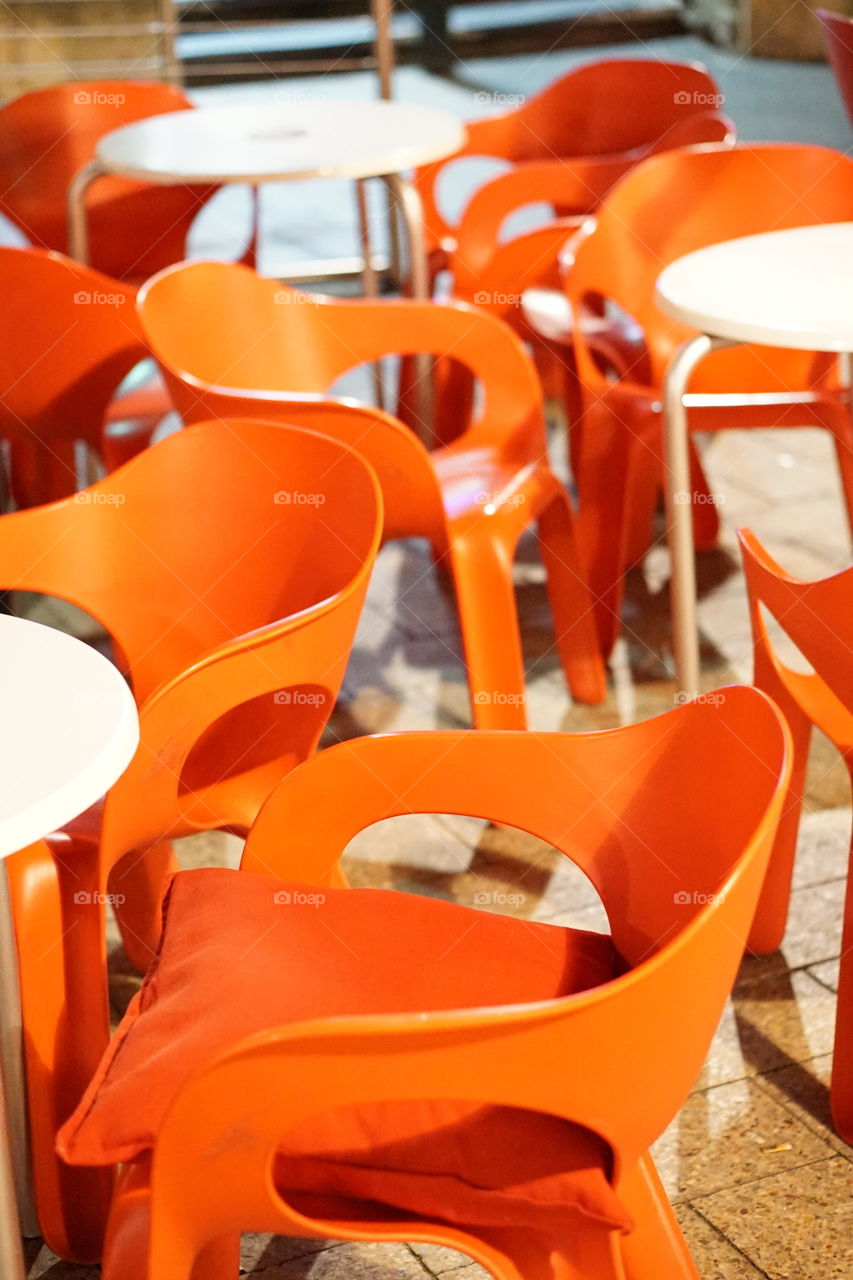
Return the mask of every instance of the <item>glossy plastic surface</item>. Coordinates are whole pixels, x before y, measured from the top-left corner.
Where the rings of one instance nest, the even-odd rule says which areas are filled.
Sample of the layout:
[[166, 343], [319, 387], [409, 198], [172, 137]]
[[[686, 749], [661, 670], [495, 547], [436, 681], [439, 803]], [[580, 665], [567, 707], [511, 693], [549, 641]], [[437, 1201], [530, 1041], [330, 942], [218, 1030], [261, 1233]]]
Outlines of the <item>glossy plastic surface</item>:
[[[549, 201], [558, 217], [576, 217], [591, 213], [615, 181], [642, 159], [660, 149], [733, 136], [733, 126], [721, 110], [723, 95], [710, 73], [699, 64], [639, 58], [597, 60], [575, 68], [514, 108], [466, 124], [466, 144], [453, 156], [417, 171], [416, 182], [424, 203], [428, 242], [435, 271], [452, 264], [455, 294], [469, 301], [478, 275], [487, 270], [503, 222], [514, 209], [538, 201]], [[512, 163], [513, 169], [482, 187], [465, 208], [458, 226], [450, 223], [441, 211], [440, 189], [443, 172], [462, 157], [490, 156]]]
[[52, 251], [0, 247], [0, 384], [0, 436], [9, 442], [10, 493], [18, 507], [28, 507], [68, 496], [79, 488], [77, 442], [85, 443], [111, 471], [148, 445], [154, 426], [169, 406], [156, 396], [112, 399], [123, 378], [147, 353], [135, 312], [135, 290]]
[[[853, 615], [853, 570], [846, 570], [816, 583], [797, 580], [776, 563], [749, 530], [738, 531], [747, 583], [754, 644], [754, 679], [757, 686], [771, 695], [786, 715], [793, 739], [792, 780], [750, 944], [758, 951], [769, 952], [781, 946], [784, 936], [812, 728], [817, 727], [836, 746], [853, 777], [853, 669], [850, 662], [851, 622]], [[838, 988], [838, 1001], [831, 1090], [833, 1120], [839, 1133], [849, 1143], [853, 1136], [853, 879], [848, 871]], [[780, 655], [768, 631], [769, 618], [780, 627], [802, 656], [794, 667]]]
[[[370, 1240], [415, 1239], [459, 1249], [504, 1280], [699, 1280], [648, 1153], [696, 1080], [741, 958], [790, 774], [788, 733], [778, 709], [755, 689], [722, 690], [718, 705], [691, 703], [655, 719], [617, 730], [591, 734], [435, 733], [357, 739], [329, 750], [292, 774], [268, 800], [249, 835], [242, 866], [320, 886], [337, 882], [337, 860], [355, 834], [381, 819], [412, 812], [469, 814], [525, 829], [561, 850], [587, 875], [604, 902], [627, 973], [603, 986], [561, 999], [508, 1007], [329, 1019], [270, 1029], [199, 1068], [166, 1117], [152, 1161], [127, 1167], [112, 1211], [104, 1280], [235, 1280], [240, 1231]], [[319, 1111], [349, 1104], [414, 1097], [464, 1099], [546, 1112], [587, 1126], [605, 1139], [613, 1152], [613, 1184], [638, 1226], [624, 1237], [590, 1220], [568, 1240], [545, 1239], [530, 1231], [466, 1231], [441, 1223], [383, 1216], [382, 1206], [333, 1200], [298, 1210], [280, 1197], [269, 1174], [276, 1147], [290, 1126]]]
[[[662, 486], [662, 397], [666, 368], [680, 345], [695, 332], [663, 313], [655, 302], [655, 285], [662, 268], [690, 251], [724, 240], [789, 227], [850, 220], [853, 209], [853, 160], [827, 148], [797, 144], [765, 144], [748, 147], [694, 147], [653, 157], [627, 175], [605, 200], [596, 218], [577, 235], [566, 286], [573, 309], [576, 356], [584, 414], [572, 441], [572, 458], [580, 499], [579, 528], [584, 560], [598, 605], [599, 632], [606, 651], [618, 633], [623, 576], [628, 567], [642, 560], [649, 546], [654, 511]], [[853, 440], [846, 394], [839, 385], [835, 357], [790, 349], [738, 346], [709, 355], [700, 365], [689, 387], [689, 423], [692, 431], [712, 431], [728, 427], [819, 426], [832, 432], [848, 511], [853, 517]], [[614, 307], [640, 332], [615, 360], [603, 359], [599, 342], [602, 320]], [[716, 538], [717, 510], [695, 458], [694, 488], [707, 499], [694, 505], [697, 541], [706, 546]]]
[[106, 797], [102, 818], [94, 810], [53, 842], [53, 860], [37, 850], [11, 864], [20, 952], [36, 1192], [44, 1236], [59, 1255], [80, 1262], [98, 1258], [110, 1187], [103, 1174], [62, 1169], [52, 1152], [56, 1128], [77, 1104], [109, 1035], [104, 924], [107, 898], [116, 906], [127, 950], [144, 968], [159, 937], [159, 890], [172, 863], [169, 839], [209, 828], [248, 830], [263, 800], [286, 772], [313, 753], [340, 687], [381, 531], [381, 498], [373, 474], [358, 456], [331, 439], [297, 429], [243, 421], [206, 424], [170, 436], [76, 498], [0, 519], [2, 587], [58, 595], [87, 611], [105, 627], [133, 687], [140, 715], [140, 745], [130, 766]]
[[[536, 521], [561, 659], [573, 696], [594, 703], [604, 698], [605, 682], [586, 586], [579, 571], [570, 498], [548, 464], [541, 390], [528, 355], [507, 326], [466, 306], [401, 301], [351, 302], [299, 293], [237, 265], [195, 262], [163, 272], [140, 290], [139, 305], [143, 328], [184, 421], [236, 413], [310, 424], [355, 446], [374, 467], [383, 490], [386, 538], [425, 536], [453, 573], [475, 725], [480, 728], [522, 728], [526, 726], [523, 659], [511, 569], [519, 537]], [[483, 400], [470, 423], [465, 402], [445, 388], [437, 399], [436, 419], [462, 418], [461, 432], [452, 443], [429, 454], [410, 429], [378, 410], [362, 408], [360, 422], [338, 404], [318, 400], [347, 370], [389, 354], [451, 356], [479, 384]]]
[[[34, 245], [68, 253], [67, 187], [75, 174], [93, 160], [98, 139], [121, 126], [153, 115], [192, 109], [193, 104], [181, 90], [163, 83], [102, 80], [58, 85], [24, 94], [0, 108], [0, 212], [12, 220]], [[159, 186], [102, 176], [90, 187], [86, 197], [92, 266], [112, 277], [138, 283], [157, 270], [184, 257], [187, 234], [201, 206], [214, 194], [216, 187], [187, 185]]]

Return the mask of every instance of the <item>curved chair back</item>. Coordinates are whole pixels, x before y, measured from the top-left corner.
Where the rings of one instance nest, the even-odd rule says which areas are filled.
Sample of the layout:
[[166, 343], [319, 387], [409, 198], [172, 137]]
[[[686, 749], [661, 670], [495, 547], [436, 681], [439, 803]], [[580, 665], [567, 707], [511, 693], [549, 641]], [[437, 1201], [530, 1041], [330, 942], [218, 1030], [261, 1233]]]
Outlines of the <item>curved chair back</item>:
[[[181, 90], [163, 83], [104, 80], [63, 84], [27, 93], [0, 107], [0, 209], [36, 246], [69, 252], [66, 197], [69, 184], [76, 173], [92, 161], [98, 141], [107, 132], [151, 116], [193, 108], [193, 103]], [[143, 280], [152, 272], [183, 257], [187, 232], [199, 209], [216, 188], [193, 186], [162, 187], [104, 176], [91, 187], [87, 199], [91, 261], [99, 270], [117, 279]]]
[[[632, 171], [611, 191], [594, 220], [580, 233], [566, 285], [575, 312], [579, 371], [586, 386], [605, 386], [606, 380], [583, 337], [583, 321], [591, 306], [600, 328], [600, 296], [611, 299], [638, 322], [645, 334], [653, 385], [660, 386], [672, 354], [692, 332], [657, 308], [654, 293], [657, 279], [665, 265], [696, 249], [725, 240], [783, 228], [849, 220], [853, 215], [853, 160], [829, 148], [785, 143], [735, 147], [701, 146], [657, 155]], [[691, 386], [703, 391], [766, 392], [811, 387], [817, 375], [813, 353], [740, 347], [711, 355], [700, 367]]]
[[134, 290], [52, 251], [0, 247], [0, 275], [3, 281], [0, 314], [0, 436], [11, 443], [11, 492], [19, 508], [58, 499], [73, 493], [78, 487], [74, 445], [80, 440], [100, 455], [103, 450], [103, 431], [109, 403], [122, 379], [147, 353], [136, 314]]
[[[583, 176], [585, 159], [594, 165], [605, 160], [623, 172], [657, 147], [683, 144], [681, 133], [688, 118], [695, 121], [691, 142], [717, 139], [721, 123], [727, 136], [734, 128], [721, 111], [723, 96], [711, 74], [700, 64], [639, 58], [600, 59], [573, 69], [512, 110], [467, 123], [465, 144], [455, 155], [417, 171], [417, 183], [424, 204], [427, 227], [432, 241], [438, 243], [455, 230], [441, 212], [437, 189], [442, 173], [462, 156], [490, 156], [517, 164], [573, 160]], [[579, 186], [575, 184], [570, 199], [557, 208], [560, 216], [577, 210]], [[588, 212], [592, 206], [589, 200], [580, 211]]]
[[[324, 414], [320, 429], [332, 431], [329, 415], [337, 412], [304, 397], [324, 394], [346, 371], [387, 354], [451, 354], [479, 380], [484, 395], [469, 438], [475, 445], [477, 436], [506, 458], [530, 456], [531, 441], [542, 435], [541, 394], [534, 368], [516, 338], [502, 323], [459, 304], [443, 306], [409, 301], [352, 302], [298, 293], [238, 265], [207, 262], [186, 264], [162, 272], [141, 289], [138, 302], [143, 331], [167, 378], [175, 403], [186, 422], [217, 414], [240, 413], [292, 420], [292, 413], [302, 413], [311, 421], [318, 410]], [[376, 471], [382, 485], [387, 537], [421, 534], [439, 543], [444, 540], [444, 516], [437, 480], [427, 452], [413, 434], [387, 414], [365, 410], [357, 444]]]
[[[118, 789], [135, 799], [127, 821], [156, 830], [160, 838], [176, 826], [248, 825], [274, 779], [281, 776], [286, 759], [302, 758], [314, 745], [335, 701], [381, 530], [381, 503], [374, 477], [359, 457], [331, 439], [298, 429], [244, 421], [213, 423], [177, 432], [72, 499], [0, 519], [2, 586], [61, 597], [96, 617], [112, 638], [141, 708], [142, 743]], [[184, 821], [201, 792], [207, 797], [196, 822]], [[146, 778], [146, 805], [139, 809], [139, 772]]]
[[[337, 1106], [415, 1098], [462, 1099], [539, 1111], [584, 1125], [607, 1140], [614, 1154], [614, 1188], [627, 1194], [650, 1144], [668, 1124], [696, 1080], [737, 969], [766, 866], [789, 772], [787, 729], [772, 701], [754, 690], [734, 687], [649, 721], [613, 731], [580, 735], [432, 733], [357, 739], [323, 753], [290, 775], [265, 804], [247, 841], [242, 869], [281, 873], [303, 885], [327, 885], [350, 839], [370, 824], [398, 814], [430, 812], [468, 814], [519, 827], [554, 845], [584, 871], [604, 899], [616, 945], [629, 969], [623, 976], [579, 994], [529, 1005], [330, 1019], [269, 1030], [204, 1065], [171, 1106], [155, 1150], [152, 1172], [151, 1276], [178, 1250], [186, 1269], [187, 1244], [253, 1229], [312, 1235], [318, 1225], [278, 1197], [268, 1170], [282, 1136], [300, 1119]], [[322, 1222], [319, 1230], [356, 1238], [416, 1238], [451, 1244], [488, 1263], [490, 1250], [471, 1232], [433, 1223], [382, 1221], [353, 1205], [352, 1221]], [[532, 1271], [493, 1268], [496, 1275], [581, 1275], [572, 1267]], [[617, 1275], [609, 1244], [599, 1257], [600, 1275]]]
[[815, 14], [820, 22], [827, 59], [834, 74], [851, 125], [853, 125], [853, 18], [841, 13], [824, 9], [818, 9]]

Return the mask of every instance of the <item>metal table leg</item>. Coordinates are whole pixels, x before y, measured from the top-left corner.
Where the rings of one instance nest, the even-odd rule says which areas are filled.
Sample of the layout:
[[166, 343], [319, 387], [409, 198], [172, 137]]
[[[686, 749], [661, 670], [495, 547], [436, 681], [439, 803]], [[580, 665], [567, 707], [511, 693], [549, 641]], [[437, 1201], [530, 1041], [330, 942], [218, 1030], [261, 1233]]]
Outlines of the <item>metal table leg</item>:
[[[360, 247], [363, 263], [362, 276], [364, 297], [375, 300], [379, 295], [378, 277], [374, 265], [367, 196], [366, 179], [358, 179], [356, 186]], [[385, 408], [381, 360], [374, 363], [374, 391], [376, 402], [379, 408]]]
[[[407, 241], [412, 299], [429, 302], [430, 295], [429, 276], [422, 200], [413, 183], [403, 175], [397, 174], [389, 177], [405, 224]], [[433, 442], [432, 359], [429, 355], [420, 354], [415, 357], [414, 364], [417, 387], [418, 418], [422, 425], [421, 438], [428, 448]]]
[[104, 172], [96, 160], [77, 172], [69, 185], [67, 197], [68, 237], [70, 257], [83, 265], [89, 265], [89, 243], [85, 196], [87, 190], [93, 181]]
[[0, 870], [0, 1273], [4, 1280], [24, 1280], [24, 1265], [21, 1235], [38, 1235], [38, 1228], [31, 1198], [26, 1118], [21, 1017], [16, 945], [5, 864]]
[[693, 495], [691, 489], [688, 422], [684, 397], [689, 379], [697, 364], [713, 350], [731, 345], [728, 341], [701, 334], [682, 345], [669, 365], [664, 386], [664, 449], [667, 534], [671, 563], [671, 598], [673, 638], [678, 686], [681, 693], [692, 699], [699, 691], [700, 660], [696, 607], [696, 587], [692, 511]]

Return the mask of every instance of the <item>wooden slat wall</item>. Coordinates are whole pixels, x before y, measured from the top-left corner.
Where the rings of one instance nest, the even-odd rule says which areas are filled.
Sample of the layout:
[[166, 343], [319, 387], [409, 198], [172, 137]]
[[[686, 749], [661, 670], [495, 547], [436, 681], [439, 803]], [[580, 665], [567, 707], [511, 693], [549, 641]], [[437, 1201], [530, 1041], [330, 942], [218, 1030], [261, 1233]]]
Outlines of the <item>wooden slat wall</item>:
[[0, 98], [8, 99], [24, 91], [68, 80], [117, 78], [176, 79], [171, 28], [174, 18], [170, 0], [15, 0], [0, 6]]
[[825, 57], [819, 24], [813, 11], [822, 7], [853, 16], [853, 0], [743, 0], [742, 22], [739, 44], [740, 50], [753, 56], [799, 60], [819, 60]]

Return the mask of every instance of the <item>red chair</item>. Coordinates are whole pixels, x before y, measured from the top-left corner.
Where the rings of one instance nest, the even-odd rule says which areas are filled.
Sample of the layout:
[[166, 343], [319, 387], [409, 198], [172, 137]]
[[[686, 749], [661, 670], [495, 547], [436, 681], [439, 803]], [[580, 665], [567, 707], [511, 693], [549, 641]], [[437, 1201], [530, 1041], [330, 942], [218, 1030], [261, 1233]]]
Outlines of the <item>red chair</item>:
[[818, 8], [816, 15], [821, 25], [822, 35], [827, 58], [835, 77], [851, 125], [853, 125], [853, 19], [841, 13]]
[[[566, 283], [574, 318], [575, 351], [583, 401], [583, 417], [572, 431], [571, 454], [579, 498], [579, 530], [584, 561], [597, 605], [600, 639], [607, 653], [617, 635], [624, 573], [646, 555], [662, 486], [662, 398], [665, 373], [673, 354], [694, 331], [665, 315], [655, 304], [655, 283], [664, 266], [687, 253], [715, 242], [774, 229], [853, 219], [853, 159], [830, 149], [802, 144], [763, 144], [746, 147], [694, 147], [653, 157], [627, 175], [609, 195], [596, 216], [577, 236]], [[691, 381], [688, 402], [691, 431], [749, 427], [819, 426], [833, 436], [848, 515], [853, 527], [853, 447], [848, 390], [842, 385], [835, 357], [802, 351], [740, 346], [715, 353], [702, 362]], [[696, 504], [698, 545], [710, 545], [717, 534], [717, 511], [712, 504]], [[613, 311], [623, 316], [621, 340], [608, 355], [602, 348], [602, 333]], [[694, 453], [695, 488], [708, 490]]]
[[[417, 170], [416, 183], [423, 202], [433, 275], [453, 263], [455, 295], [468, 300], [478, 288], [477, 279], [495, 251], [501, 223], [517, 207], [544, 199], [553, 204], [556, 216], [576, 218], [591, 213], [612, 184], [639, 161], [662, 148], [700, 141], [714, 141], [734, 133], [732, 124], [720, 109], [723, 96], [713, 78], [702, 65], [637, 58], [597, 60], [572, 70], [514, 109], [467, 123], [465, 145], [452, 156]], [[486, 156], [510, 162], [514, 170], [475, 193], [458, 226], [448, 221], [441, 209], [440, 188], [446, 171], [465, 157]]]
[[[0, 108], [0, 210], [37, 246], [68, 253], [67, 190], [72, 177], [92, 160], [98, 140], [107, 132], [149, 116], [193, 108], [191, 100], [180, 90], [167, 84], [110, 80], [69, 83], [27, 93]], [[145, 184], [120, 178], [102, 177], [90, 186], [86, 196], [91, 264], [107, 276], [138, 284], [165, 265], [184, 259], [187, 234], [200, 208], [217, 191], [217, 187]], [[246, 261], [254, 261], [255, 232], [253, 228]]]
[[131, 764], [104, 800], [53, 840], [53, 860], [37, 845], [10, 865], [20, 963], [35, 1187], [43, 1235], [58, 1255], [86, 1263], [99, 1257], [111, 1179], [66, 1169], [55, 1158], [55, 1131], [77, 1104], [109, 1036], [104, 928], [106, 903], [114, 902], [128, 953], [144, 970], [158, 942], [163, 879], [175, 866], [169, 841], [198, 831], [221, 828], [245, 833], [280, 777], [312, 753], [335, 704], [381, 533], [381, 497], [373, 474], [356, 453], [323, 436], [276, 424], [215, 422], [177, 432], [72, 499], [0, 517], [0, 587], [59, 596], [95, 617], [107, 631], [139, 705], [140, 744]]
[[[126, 1164], [111, 1211], [103, 1280], [236, 1280], [241, 1231], [360, 1240], [419, 1240], [463, 1251], [501, 1280], [699, 1280], [648, 1151], [694, 1085], [738, 968], [790, 773], [787, 729], [775, 705], [755, 690], [732, 688], [637, 725], [591, 734], [439, 733], [360, 738], [328, 750], [289, 776], [266, 803], [248, 837], [241, 871], [180, 872], [171, 883], [159, 956], [79, 1109], [60, 1134], [60, 1151], [75, 1164]], [[537, 834], [584, 870], [608, 909], [611, 937], [510, 919], [422, 896], [337, 888], [337, 861], [356, 833], [394, 815], [425, 812], [471, 814]]]
[[[470, 308], [409, 301], [354, 302], [297, 293], [235, 264], [193, 263], [166, 270], [143, 287], [138, 301], [148, 345], [161, 364], [178, 411], [187, 422], [218, 416], [248, 416], [311, 423], [355, 446], [373, 466], [383, 488], [386, 538], [424, 536], [454, 576], [474, 723], [479, 728], [526, 728], [524, 662], [511, 572], [517, 545], [525, 529], [536, 522], [555, 624], [558, 653], [573, 695], [585, 703], [602, 701], [606, 688], [587, 588], [577, 569], [571, 501], [548, 463], [540, 387], [526, 352], [507, 326]], [[359, 424], [348, 409], [315, 401], [352, 367], [395, 353], [451, 356], [479, 383], [484, 395], [476, 417], [449, 446], [429, 454], [412, 432], [381, 412], [363, 408]], [[451, 405], [464, 420], [468, 401]]]
[[162, 385], [146, 386], [115, 398], [120, 382], [148, 354], [136, 314], [134, 290], [51, 251], [0, 248], [0, 277], [4, 283], [0, 300], [0, 437], [9, 443], [9, 494], [19, 508], [61, 499], [88, 485], [91, 459], [111, 472], [149, 444], [152, 432], [169, 406]]
[[[767, 692], [784, 712], [793, 740], [791, 788], [784, 810], [750, 942], [755, 951], [770, 952], [782, 945], [786, 924], [800, 815], [813, 726], [818, 728], [838, 749], [853, 779], [853, 668], [849, 659], [853, 633], [853, 569], [814, 583], [795, 579], [771, 558], [750, 531], [738, 531], [747, 583], [754, 645], [754, 678], [756, 686]], [[848, 872], [838, 988], [838, 1003], [831, 1089], [832, 1117], [839, 1134], [848, 1142], [853, 1140], [853, 876]], [[780, 656], [768, 632], [767, 613], [796, 646], [813, 670], [809, 673], [795, 670]]]

